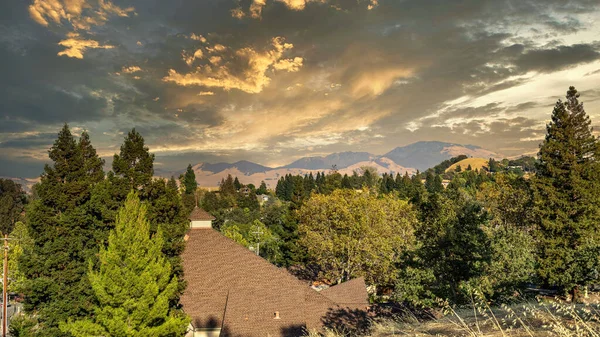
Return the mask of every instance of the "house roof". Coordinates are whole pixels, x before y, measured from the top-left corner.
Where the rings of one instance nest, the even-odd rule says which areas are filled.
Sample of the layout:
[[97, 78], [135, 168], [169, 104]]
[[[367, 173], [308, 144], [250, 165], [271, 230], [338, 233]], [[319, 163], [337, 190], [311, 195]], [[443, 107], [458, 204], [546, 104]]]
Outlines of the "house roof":
[[360, 277], [323, 290], [319, 293], [342, 306], [353, 307], [364, 307], [369, 305], [365, 282], [363, 277]]
[[[334, 300], [336, 292], [329, 298], [315, 291], [292, 275], [287, 270], [279, 268], [213, 229], [201, 230], [193, 229], [189, 231], [185, 249], [182, 255], [184, 272], [187, 287], [181, 298], [182, 309], [192, 318], [192, 325], [196, 328], [222, 328], [221, 336], [237, 335], [250, 336], [288, 336], [301, 335], [304, 328], [321, 328], [323, 318], [330, 310], [341, 307]], [[345, 290], [350, 291], [357, 289], [361, 281], [350, 284]], [[361, 295], [349, 296], [338, 298], [356, 301]], [[367, 294], [365, 289], [360, 289], [361, 293]], [[277, 311], [279, 319], [274, 318]]]
[[191, 213], [189, 217], [189, 220], [194, 221], [211, 221], [215, 219], [216, 218], [201, 208], [197, 206], [196, 206]]

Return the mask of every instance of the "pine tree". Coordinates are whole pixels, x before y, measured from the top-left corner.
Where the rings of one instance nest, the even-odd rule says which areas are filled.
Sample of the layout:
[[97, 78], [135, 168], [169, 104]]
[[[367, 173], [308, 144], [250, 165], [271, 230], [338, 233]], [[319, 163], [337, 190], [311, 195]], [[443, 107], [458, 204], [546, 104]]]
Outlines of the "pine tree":
[[128, 191], [132, 189], [137, 190], [147, 185], [151, 182], [154, 173], [153, 164], [155, 156], [149, 153], [149, 149], [144, 144], [144, 138], [134, 129], [128, 133], [122, 146], [121, 146], [119, 155], [115, 154], [112, 165], [115, 175], [121, 177], [127, 181], [129, 186]]
[[239, 191], [242, 187], [242, 185], [236, 176], [233, 183], [233, 184], [236, 191]]
[[600, 152], [598, 140], [593, 136], [589, 118], [584, 111], [583, 104], [578, 101], [579, 95], [574, 87], [570, 87], [566, 97], [566, 102], [558, 101], [552, 113], [552, 120], [547, 126], [547, 134], [538, 154], [539, 162], [536, 167], [537, 173], [533, 180], [534, 200], [534, 211], [537, 218], [539, 250], [539, 265], [538, 274], [547, 285], [557, 286], [570, 293], [577, 300], [577, 289], [597, 279], [600, 266], [600, 186], [598, 157]]
[[169, 301], [178, 292], [178, 279], [172, 276], [171, 265], [162, 253], [163, 239], [161, 230], [151, 237], [150, 232], [150, 223], [147, 219], [147, 206], [141, 203], [135, 192], [131, 192], [118, 214], [115, 228], [110, 234], [107, 248], [100, 248], [98, 268], [94, 268], [94, 264], [90, 262], [87, 276], [97, 302], [93, 307], [94, 314], [91, 318], [77, 319], [61, 325], [61, 330], [76, 337], [99, 336], [129, 336], [134, 337], [183, 335], [190, 320], [181, 313], [170, 308]]
[[185, 189], [185, 193], [188, 194], [194, 194], [196, 191], [198, 185], [196, 181], [196, 178], [194, 170], [193, 171], [192, 167], [189, 163], [185, 173], [183, 177], [183, 182], [182, 180]]
[[40, 183], [36, 185], [37, 197], [27, 210], [27, 230], [34, 243], [30, 250], [25, 251], [20, 260], [20, 269], [28, 280], [24, 286], [25, 300], [24, 309], [29, 312], [35, 311], [44, 330], [44, 336], [63, 336], [58, 327], [59, 322], [75, 317], [86, 317], [89, 313], [93, 302], [88, 281], [85, 275], [88, 259], [93, 260], [99, 244], [98, 237], [102, 237], [103, 226], [98, 214], [90, 212], [91, 191], [103, 180], [102, 164], [85, 133], [77, 144], [68, 127], [65, 123], [49, 153], [53, 166], [46, 165]]
[[266, 183], [263, 181], [261, 181], [261, 183], [259, 187], [256, 191], [256, 194], [259, 195], [266, 194], [268, 193], [268, 189]]

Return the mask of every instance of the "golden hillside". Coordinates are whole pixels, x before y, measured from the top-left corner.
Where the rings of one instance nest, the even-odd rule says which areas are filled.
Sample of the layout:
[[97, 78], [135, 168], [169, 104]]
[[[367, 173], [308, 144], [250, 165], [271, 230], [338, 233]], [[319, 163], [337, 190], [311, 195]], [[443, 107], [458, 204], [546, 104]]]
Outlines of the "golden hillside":
[[466, 170], [466, 169], [470, 164], [473, 170], [480, 170], [484, 167], [487, 167], [488, 163], [488, 159], [480, 158], [468, 158], [463, 160], [462, 160], [452, 165], [447, 169], [446, 168], [446, 172], [453, 171], [457, 168], [456, 167], [460, 165], [462, 170]]

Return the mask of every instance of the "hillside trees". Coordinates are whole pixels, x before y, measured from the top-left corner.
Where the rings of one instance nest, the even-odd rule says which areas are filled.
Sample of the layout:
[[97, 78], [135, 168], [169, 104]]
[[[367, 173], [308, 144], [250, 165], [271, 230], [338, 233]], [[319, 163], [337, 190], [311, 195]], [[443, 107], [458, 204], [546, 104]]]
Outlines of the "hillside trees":
[[169, 307], [170, 300], [175, 297], [178, 291], [178, 278], [172, 275], [170, 264], [162, 252], [163, 239], [161, 230], [151, 237], [150, 224], [147, 218], [147, 206], [141, 202], [134, 192], [130, 192], [124, 205], [118, 213], [114, 230], [110, 234], [107, 248], [100, 247], [98, 268], [90, 263], [87, 277], [97, 303], [93, 307], [94, 315], [89, 318], [79, 319], [70, 319], [68, 323], [61, 324], [61, 330], [69, 333], [76, 337], [99, 336], [170, 336], [183, 335], [190, 320], [182, 314]]
[[97, 226], [102, 220], [87, 212], [93, 187], [105, 177], [102, 171], [103, 162], [88, 141], [87, 133], [83, 134], [78, 143], [65, 124], [49, 152], [52, 165], [46, 165], [40, 182], [36, 187], [37, 199], [30, 204], [27, 214], [27, 230], [34, 243], [30, 250], [26, 250], [20, 259], [20, 269], [27, 279], [24, 291], [26, 298], [24, 308], [28, 311], [35, 311], [44, 327], [44, 336], [62, 336], [63, 334], [58, 328], [58, 323], [70, 317], [83, 317], [89, 314], [93, 301], [88, 281], [85, 275], [88, 260], [93, 259], [99, 243], [95, 240], [97, 231], [102, 230], [102, 226]]
[[321, 277], [333, 283], [338, 283], [363, 275], [369, 284], [386, 287], [393, 284], [397, 275], [395, 262], [399, 256], [414, 244], [413, 232], [416, 221], [416, 214], [407, 202], [388, 196], [378, 198], [364, 189], [361, 193], [351, 190], [335, 190], [329, 195], [312, 194], [299, 211], [299, 243], [306, 249], [308, 260], [319, 267]]
[[565, 102], [558, 100], [552, 113], [552, 120], [547, 126], [547, 134], [539, 150], [539, 161], [536, 167], [537, 173], [533, 180], [534, 202], [534, 210], [537, 226], [537, 238], [539, 242], [539, 265], [538, 274], [547, 285], [553, 285], [571, 293], [576, 300], [578, 288], [598, 278], [600, 247], [600, 228], [598, 224], [600, 220], [600, 169], [598, 159], [600, 153], [598, 141], [592, 134], [589, 119], [574, 87], [569, 87]]

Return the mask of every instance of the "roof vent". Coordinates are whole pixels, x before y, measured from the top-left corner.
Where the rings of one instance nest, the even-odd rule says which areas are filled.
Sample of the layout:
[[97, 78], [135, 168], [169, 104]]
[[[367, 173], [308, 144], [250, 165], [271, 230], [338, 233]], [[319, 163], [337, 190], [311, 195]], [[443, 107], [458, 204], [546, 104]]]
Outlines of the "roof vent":
[[274, 319], [280, 319], [279, 312], [280, 311], [276, 311], [275, 313], [274, 311]]

